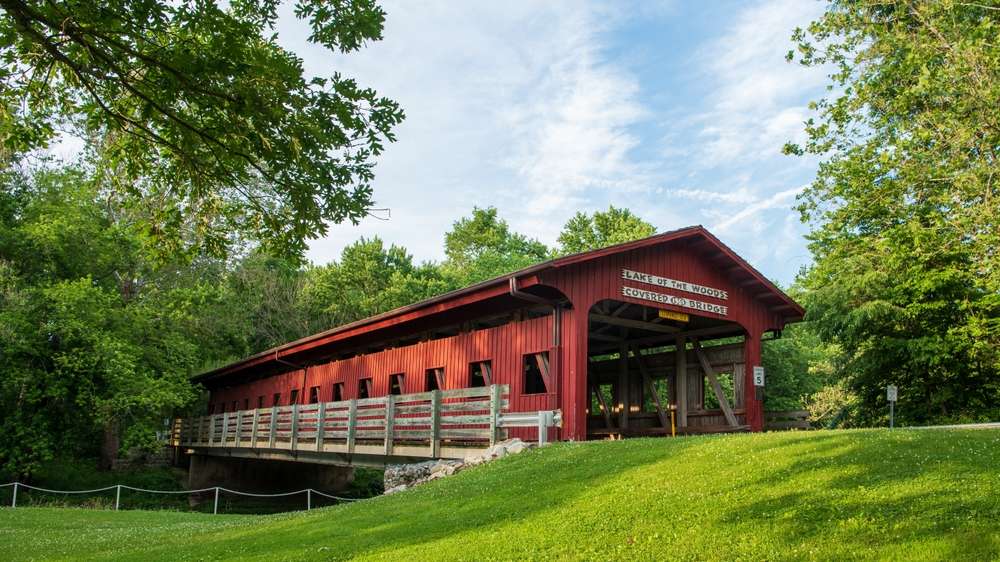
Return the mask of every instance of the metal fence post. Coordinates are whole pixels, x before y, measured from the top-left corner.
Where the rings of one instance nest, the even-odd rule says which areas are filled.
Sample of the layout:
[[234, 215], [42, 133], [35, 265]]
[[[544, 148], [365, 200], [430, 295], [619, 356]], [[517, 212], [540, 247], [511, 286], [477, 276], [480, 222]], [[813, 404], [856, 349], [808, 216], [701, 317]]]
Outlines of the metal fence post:
[[217, 485], [215, 488], [215, 493], [213, 510], [213, 514], [217, 514], [218, 510], [219, 491], [219, 487]]
[[18, 489], [19, 483], [15, 481], [13, 488], [12, 504], [11, 505], [12, 508], [16, 508], [16, 505]]
[[120, 485], [116, 485], [116, 493], [115, 506], [115, 510], [118, 511], [119, 509], [120, 501], [121, 485], [119, 484]]
[[307, 490], [307, 511], [310, 511], [312, 506], [312, 502], [311, 497], [312, 496], [311, 492], [312, 492], [311, 488]]

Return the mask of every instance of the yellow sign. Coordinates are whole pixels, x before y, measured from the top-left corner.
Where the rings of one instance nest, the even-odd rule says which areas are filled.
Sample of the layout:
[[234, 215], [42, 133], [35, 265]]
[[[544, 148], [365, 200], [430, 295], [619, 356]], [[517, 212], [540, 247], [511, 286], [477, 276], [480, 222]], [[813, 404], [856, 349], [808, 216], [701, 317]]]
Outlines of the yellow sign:
[[677, 321], [682, 322], [688, 322], [690, 318], [688, 314], [667, 310], [660, 309], [658, 312], [659, 317], [663, 318]]

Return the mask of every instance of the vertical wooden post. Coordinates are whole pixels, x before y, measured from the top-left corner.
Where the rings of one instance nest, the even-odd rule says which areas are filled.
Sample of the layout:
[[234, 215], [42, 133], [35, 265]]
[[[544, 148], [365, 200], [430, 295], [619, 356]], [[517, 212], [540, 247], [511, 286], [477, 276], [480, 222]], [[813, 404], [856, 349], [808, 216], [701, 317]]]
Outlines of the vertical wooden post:
[[356, 421], [357, 413], [357, 401], [353, 398], [349, 403], [348, 411], [347, 430], [347, 444], [348, 454], [353, 454], [355, 447]]
[[208, 439], [208, 446], [214, 445], [215, 421], [215, 416], [209, 416], [208, 420], [209, 424]]
[[227, 442], [228, 432], [228, 421], [229, 413], [223, 413], [222, 418], [222, 427], [221, 442], [221, 446], [225, 447]]
[[441, 399], [441, 390], [434, 390], [431, 394], [431, 400], [430, 407], [431, 411], [430, 426], [430, 457], [437, 458], [440, 454], [440, 421]]
[[299, 403], [292, 404], [291, 421], [291, 435], [290, 448], [293, 452], [297, 449], [298, 439], [298, 431]]
[[241, 410], [236, 413], [235, 441], [234, 446], [239, 448], [241, 444], [242, 432], [242, 421], [243, 411]]
[[490, 446], [495, 445], [498, 439], [499, 429], [498, 422], [498, 418], [500, 398], [500, 386], [495, 384], [490, 386]]
[[324, 402], [320, 402], [317, 409], [316, 430], [316, 450], [320, 452], [323, 450], [324, 442], [324, 429], [326, 413], [325, 407], [326, 403]]
[[385, 397], [385, 421], [384, 454], [387, 456], [391, 454], [393, 447], [393, 437], [394, 413], [395, 395], [389, 395]]
[[682, 336], [678, 336], [676, 340], [675, 363], [675, 379], [676, 387], [677, 419], [678, 425], [682, 428], [688, 427], [688, 383], [687, 370], [686, 347], [686, 338]]
[[270, 422], [269, 435], [269, 448], [274, 449], [276, 445], [277, 422], [278, 414], [278, 406], [273, 406], [271, 410]]
[[627, 346], [623, 344], [620, 348], [619, 373], [619, 403], [621, 408], [619, 426], [623, 430], [627, 430], [629, 423], [630, 397], [630, 392], [628, 376], [628, 350]]
[[252, 422], [251, 448], [256, 448], [257, 445], [259, 426], [260, 409], [255, 409], [254, 412]]

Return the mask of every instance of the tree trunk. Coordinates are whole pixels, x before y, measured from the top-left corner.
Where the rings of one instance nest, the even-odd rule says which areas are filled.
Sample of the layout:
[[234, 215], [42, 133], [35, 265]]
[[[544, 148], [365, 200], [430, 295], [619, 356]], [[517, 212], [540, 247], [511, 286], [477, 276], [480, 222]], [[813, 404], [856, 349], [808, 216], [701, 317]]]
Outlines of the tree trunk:
[[109, 470], [114, 469], [120, 445], [120, 427], [117, 420], [113, 420], [105, 423], [103, 431], [102, 442], [100, 450], [99, 467], [100, 470]]

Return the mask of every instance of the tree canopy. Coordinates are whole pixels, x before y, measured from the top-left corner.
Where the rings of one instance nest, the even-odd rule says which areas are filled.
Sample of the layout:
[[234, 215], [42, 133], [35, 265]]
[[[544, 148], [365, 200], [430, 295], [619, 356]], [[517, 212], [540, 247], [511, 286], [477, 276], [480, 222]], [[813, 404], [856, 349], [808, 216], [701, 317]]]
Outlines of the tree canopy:
[[[338, 73], [317, 77], [306, 76], [300, 58], [280, 46], [275, 33], [279, 3], [275, 0], [234, 0], [223, 8], [215, 2], [0, 0], [0, 169], [32, 150], [49, 145], [62, 129], [86, 139], [110, 201], [141, 213], [143, 226], [161, 254], [176, 252], [225, 254], [237, 238], [247, 238], [277, 252], [299, 257], [309, 240], [326, 233], [328, 222], [359, 221], [374, 205], [372, 186], [374, 159], [393, 138], [392, 128], [404, 118], [398, 104]], [[294, 14], [310, 27], [309, 40], [334, 52], [349, 53], [381, 37], [385, 13], [371, 0], [297, 0]]]
[[596, 211], [592, 214], [578, 212], [567, 222], [558, 238], [560, 254], [571, 254], [605, 247], [651, 236], [656, 233], [655, 227], [637, 216], [625, 208], [617, 208], [612, 205], [605, 211]]
[[899, 385], [901, 415], [908, 420], [976, 419], [1000, 415], [1000, 257], [996, 250], [1000, 241], [1000, 198], [998, 158], [1000, 154], [1000, 6], [993, 3], [834, 0], [820, 19], [793, 35], [799, 46], [787, 56], [807, 66], [824, 65], [832, 68], [830, 95], [812, 104], [819, 116], [806, 124], [807, 143], [786, 146], [787, 153], [816, 155], [823, 159], [816, 179], [800, 198], [799, 211], [812, 228], [809, 238], [814, 264], [801, 278], [809, 319], [821, 337], [843, 349], [837, 372], [860, 397], [867, 420], [877, 419], [885, 409], [885, 384]]

